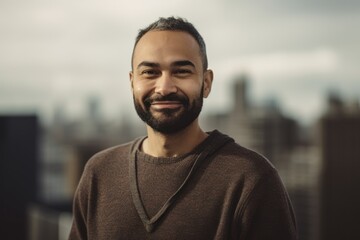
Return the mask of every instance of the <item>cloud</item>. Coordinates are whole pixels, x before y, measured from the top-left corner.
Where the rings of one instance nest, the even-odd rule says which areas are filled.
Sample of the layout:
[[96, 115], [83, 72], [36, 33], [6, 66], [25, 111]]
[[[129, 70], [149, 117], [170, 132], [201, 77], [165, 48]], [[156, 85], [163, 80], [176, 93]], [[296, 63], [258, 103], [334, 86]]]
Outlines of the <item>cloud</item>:
[[[293, 106], [302, 102], [302, 96], [288, 93], [297, 90], [294, 86], [304, 89], [316, 82], [316, 91], [330, 83], [349, 86], [344, 91], [359, 89], [358, 79], [360, 75], [358, 53], [360, 46], [360, 24], [360, 1], [298, 1], [276, 0], [256, 1], [176, 0], [164, 1], [156, 0], [152, 1], [136, 0], [130, 1], [114, 0], [94, 1], [48, 0], [34, 1], [0, 1], [0, 102], [10, 107], [16, 96], [16, 105], [28, 105], [31, 99], [37, 99], [33, 106], [42, 101], [47, 101], [51, 92], [58, 90], [55, 97], [74, 100], [78, 96], [85, 96], [90, 93], [97, 94], [101, 97], [127, 103], [132, 100], [128, 91], [127, 77], [132, 46], [137, 30], [162, 16], [182, 16], [193, 22], [207, 41], [210, 66], [215, 72], [214, 88], [205, 108], [222, 109], [229, 103], [228, 85], [236, 73], [243, 71], [248, 72], [253, 80], [254, 92], [258, 98], [273, 93], [282, 97], [282, 101], [290, 102], [289, 98], [296, 95], [298, 100], [291, 100]], [[317, 93], [312, 88], [306, 92], [316, 97]], [[114, 104], [109, 100], [109, 105]]]
[[338, 54], [334, 50], [325, 48], [323, 49], [317, 49], [305, 51], [289, 51], [269, 53], [268, 54], [241, 56], [228, 59], [217, 65], [217, 71], [227, 75], [226, 79], [241, 72], [245, 72], [255, 77], [266, 77], [270, 78], [279, 76], [286, 77], [290, 77], [302, 75], [317, 74], [329, 74], [338, 70], [339, 62]]

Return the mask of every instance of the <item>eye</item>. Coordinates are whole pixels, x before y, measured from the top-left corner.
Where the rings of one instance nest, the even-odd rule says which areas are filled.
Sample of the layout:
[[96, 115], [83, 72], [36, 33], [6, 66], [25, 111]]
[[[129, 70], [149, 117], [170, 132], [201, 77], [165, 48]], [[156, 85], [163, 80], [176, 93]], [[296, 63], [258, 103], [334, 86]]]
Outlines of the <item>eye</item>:
[[175, 69], [173, 72], [173, 74], [180, 76], [186, 76], [192, 73], [193, 72], [189, 69], [181, 68], [183, 69]]
[[155, 77], [159, 75], [160, 75], [160, 71], [159, 71], [155, 69], [144, 69], [146, 70], [142, 70], [140, 74], [145, 77], [150, 78]]

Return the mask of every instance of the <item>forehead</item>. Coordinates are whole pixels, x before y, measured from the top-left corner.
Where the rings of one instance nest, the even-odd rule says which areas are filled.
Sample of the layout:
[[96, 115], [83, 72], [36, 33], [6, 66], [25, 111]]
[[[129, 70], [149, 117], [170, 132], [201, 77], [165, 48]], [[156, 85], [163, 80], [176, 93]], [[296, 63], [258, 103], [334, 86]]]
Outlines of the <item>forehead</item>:
[[147, 33], [140, 39], [136, 46], [134, 50], [133, 61], [134, 66], [143, 61], [148, 61], [160, 63], [164, 63], [181, 60], [189, 60], [194, 62], [194, 64], [201, 64], [200, 48], [198, 44], [194, 38], [189, 33], [178, 31], [164, 31], [154, 30]]

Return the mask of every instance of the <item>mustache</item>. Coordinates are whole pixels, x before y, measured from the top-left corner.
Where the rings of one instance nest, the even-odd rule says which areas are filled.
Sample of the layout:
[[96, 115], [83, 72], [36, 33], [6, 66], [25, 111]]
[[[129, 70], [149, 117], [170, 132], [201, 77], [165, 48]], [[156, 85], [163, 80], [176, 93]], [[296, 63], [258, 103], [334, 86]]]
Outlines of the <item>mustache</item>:
[[189, 105], [189, 101], [187, 97], [185, 96], [179, 95], [175, 93], [174, 93], [164, 96], [157, 94], [145, 98], [144, 100], [144, 104], [147, 108], [148, 107], [155, 101], [177, 101], [181, 103], [185, 106], [187, 106]]

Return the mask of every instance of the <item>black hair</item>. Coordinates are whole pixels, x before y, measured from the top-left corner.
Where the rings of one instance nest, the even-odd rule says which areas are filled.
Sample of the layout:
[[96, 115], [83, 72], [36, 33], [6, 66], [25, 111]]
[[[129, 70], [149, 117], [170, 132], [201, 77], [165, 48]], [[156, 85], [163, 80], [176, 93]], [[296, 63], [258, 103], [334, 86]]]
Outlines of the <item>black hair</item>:
[[202, 59], [203, 64], [203, 68], [205, 71], [208, 67], [208, 63], [206, 51], [206, 46], [204, 41], [202, 37], [195, 27], [189, 22], [185, 19], [172, 17], [164, 18], [160, 17], [160, 19], [152, 23], [144, 29], [140, 29], [136, 38], [133, 50], [132, 57], [132, 63], [133, 61], [133, 57], [135, 48], [140, 39], [144, 36], [147, 32], [155, 30], [162, 31], [179, 31], [188, 33], [195, 39], [199, 46], [200, 50], [200, 54]]

